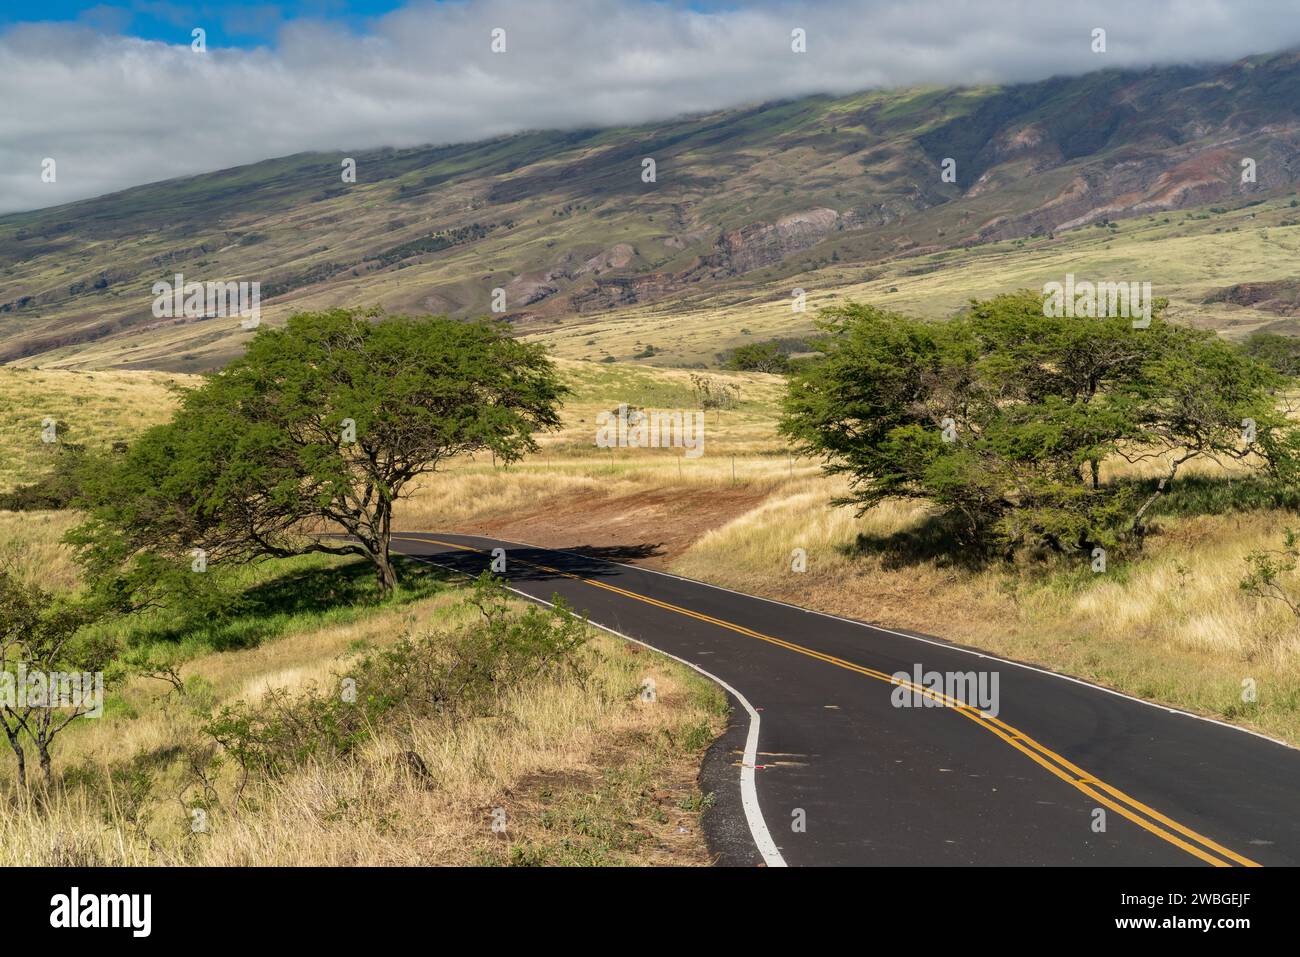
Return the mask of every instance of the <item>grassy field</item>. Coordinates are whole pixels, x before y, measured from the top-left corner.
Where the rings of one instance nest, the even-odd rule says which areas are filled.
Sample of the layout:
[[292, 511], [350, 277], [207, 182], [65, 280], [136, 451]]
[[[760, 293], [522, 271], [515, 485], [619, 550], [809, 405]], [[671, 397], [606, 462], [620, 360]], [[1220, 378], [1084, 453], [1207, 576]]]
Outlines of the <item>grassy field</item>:
[[[108, 692], [104, 718], [75, 723], [56, 744], [56, 787], [49, 806], [39, 810], [12, 789], [12, 756], [0, 757], [0, 789], [11, 796], [0, 804], [0, 865], [147, 865], [708, 864], [699, 818], [711, 800], [695, 782], [702, 751], [724, 728], [727, 704], [720, 691], [687, 668], [594, 630], [581, 656], [586, 675], [530, 682], [509, 691], [490, 716], [457, 721], [432, 719], [376, 729], [359, 753], [346, 759], [308, 761], [283, 776], [253, 782], [236, 802], [237, 775], [231, 763], [209, 778], [205, 830], [192, 830], [197, 786], [190, 757], [207, 746], [200, 730], [206, 714], [235, 701], [255, 702], [272, 690], [335, 685], [359, 653], [384, 647], [404, 633], [446, 636], [472, 624], [464, 587], [419, 568], [405, 568], [406, 586], [388, 605], [376, 607], [360, 594], [323, 595], [325, 582], [369, 581], [366, 570], [315, 558], [262, 564], [254, 571], [263, 591], [277, 591], [278, 618], [254, 604], [217, 632], [179, 637], [156, 627], [114, 626], [142, 653], [174, 665], [183, 681], [183, 695], [155, 677], [137, 676]], [[58, 580], [76, 579], [65, 553], [46, 541], [38, 562]], [[30, 527], [56, 532], [65, 519], [37, 515]], [[643, 703], [637, 694], [648, 677], [656, 683], [657, 701]], [[505, 808], [506, 831], [492, 830], [494, 808]]]
[[[192, 833], [189, 764], [203, 709], [331, 681], [359, 655], [409, 633], [452, 637], [467, 622], [463, 586], [409, 566], [390, 604], [371, 603], [367, 570], [338, 560], [310, 557], [252, 566], [237, 573], [245, 603], [231, 619], [205, 628], [156, 617], [112, 626], [141, 653], [179, 666], [186, 694], [143, 675], [112, 689], [104, 719], [79, 723], [55, 749], [61, 785], [43, 820], [13, 801], [0, 806], [0, 861], [7, 863], [282, 863], [707, 864], [699, 820], [710, 799], [695, 783], [702, 751], [724, 726], [725, 702], [716, 688], [675, 663], [598, 633], [583, 652], [587, 682], [555, 678], [511, 691], [494, 714], [465, 725], [431, 721], [380, 730], [353, 758], [305, 765], [256, 785], [236, 811], [230, 767], [217, 777], [207, 832]], [[688, 576], [834, 613], [940, 636], [1300, 742], [1300, 623], [1279, 605], [1264, 605], [1239, 590], [1248, 552], [1277, 545], [1283, 526], [1300, 524], [1294, 512], [1273, 508], [1191, 516], [1178, 497], [1205, 493], [1187, 479], [1162, 503], [1144, 552], [1095, 576], [1081, 563], [971, 566], [936, 548], [925, 508], [891, 502], [860, 517], [828, 503], [844, 489], [809, 462], [790, 459], [775, 431], [782, 379], [760, 374], [708, 373], [740, 390], [735, 407], [707, 412], [704, 455], [687, 460], [680, 449], [600, 449], [595, 446], [596, 415], [623, 403], [651, 411], [698, 408], [690, 371], [559, 360], [572, 393], [559, 431], [543, 437], [541, 451], [514, 465], [467, 460], [433, 477], [398, 509], [396, 527], [480, 532], [544, 545], [599, 548]], [[116, 437], [164, 416], [167, 393], [158, 378], [132, 373], [79, 374], [6, 371], [8, 406], [21, 418], [55, 407], [81, 435], [105, 421]], [[78, 576], [58, 538], [77, 518], [68, 513], [0, 513], [0, 559], [49, 589], [75, 588]], [[657, 704], [639, 702], [636, 692], [647, 676], [659, 684]], [[41, 460], [29, 457], [9, 481], [29, 479]], [[505, 837], [489, 827], [497, 807], [507, 808]], [[4, 434], [5, 451], [21, 454], [22, 431]], [[1245, 679], [1257, 683], [1258, 700], [1242, 702]], [[795, 548], [807, 553], [806, 572], [791, 569]], [[92, 385], [103, 398], [76, 404]], [[0, 781], [11, 773], [11, 762], [0, 759]]]
[[198, 377], [151, 372], [121, 372], [101, 373], [65, 370], [24, 370], [0, 367], [0, 491], [34, 480], [51, 466], [55, 446], [42, 441], [43, 422], [53, 419], [59, 440], [102, 450], [170, 417], [176, 401], [173, 388], [196, 384]]
[[[273, 688], [301, 692], [314, 684], [328, 685], [364, 652], [385, 648], [406, 633], [446, 639], [471, 625], [464, 585], [435, 575], [428, 566], [404, 564], [400, 588], [386, 604], [375, 605], [369, 566], [317, 555], [214, 572], [213, 582], [240, 600], [224, 618], [204, 623], [170, 611], [145, 613], [104, 626], [137, 662], [179, 673], [184, 693], [143, 673], [108, 685], [104, 718], [74, 723], [55, 744], [55, 792], [40, 810], [13, 789], [14, 763], [6, 745], [0, 765], [0, 865], [214, 864], [708, 864], [699, 818], [712, 799], [696, 783], [702, 752], [724, 728], [728, 706], [720, 691], [688, 668], [593, 629], [581, 656], [585, 677], [555, 675], [511, 689], [488, 716], [462, 721], [431, 719], [377, 729], [360, 753], [345, 759], [311, 761], [285, 775], [256, 782], [235, 801], [236, 775], [229, 763], [212, 779], [206, 831], [191, 830], [196, 785], [190, 758], [204, 747], [202, 723], [225, 704], [261, 701]], [[171, 399], [163, 377], [138, 373], [4, 372], [6, 406], [19, 420], [49, 408], [68, 422], [68, 434], [113, 442], [166, 417]], [[55, 594], [78, 588], [79, 572], [60, 537], [80, 519], [72, 512], [0, 512], [0, 564]], [[47, 463], [26, 453], [24, 429], [0, 434], [12, 483], [34, 480]], [[656, 702], [642, 702], [637, 694], [648, 677], [657, 685]], [[493, 809], [505, 808], [506, 831], [492, 831]]]

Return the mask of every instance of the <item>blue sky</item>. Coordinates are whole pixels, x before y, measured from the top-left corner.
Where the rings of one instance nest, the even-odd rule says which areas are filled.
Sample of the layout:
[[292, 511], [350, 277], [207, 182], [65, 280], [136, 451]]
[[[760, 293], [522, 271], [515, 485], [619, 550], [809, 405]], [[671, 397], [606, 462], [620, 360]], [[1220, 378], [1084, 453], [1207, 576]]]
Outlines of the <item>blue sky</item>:
[[[178, 0], [122, 0], [96, 3], [74, 2], [70, 0], [7, 0], [0, 8], [0, 31], [15, 24], [37, 22], [78, 23], [105, 32], [164, 42], [188, 44], [193, 27], [204, 27], [210, 46], [246, 48], [275, 45], [278, 30], [291, 21], [307, 19], [325, 21], [361, 34], [368, 32], [375, 19], [405, 6], [438, 3], [442, 0], [437, 0], [369, 0], [225, 0], [221, 2], [182, 2]], [[743, 8], [747, 4], [725, 0], [692, 0], [675, 4], [690, 10], [721, 10]]]
[[118, 33], [145, 39], [188, 44], [193, 27], [205, 28], [209, 45], [246, 48], [274, 44], [278, 29], [288, 21], [305, 18], [326, 20], [362, 33], [370, 20], [406, 5], [400, 0], [288, 0], [241, 2], [172, 2], [168, 0], [123, 0], [116, 2], [88, 3], [67, 0], [8, 0], [0, 9], [0, 30], [18, 23], [38, 21], [79, 22], [107, 33]]

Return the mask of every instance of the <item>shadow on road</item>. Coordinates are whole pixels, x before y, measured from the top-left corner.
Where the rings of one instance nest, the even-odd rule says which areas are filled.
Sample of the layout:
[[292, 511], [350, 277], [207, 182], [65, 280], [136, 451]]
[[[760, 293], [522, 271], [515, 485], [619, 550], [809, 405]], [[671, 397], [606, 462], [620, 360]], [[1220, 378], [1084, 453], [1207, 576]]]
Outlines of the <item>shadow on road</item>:
[[659, 543], [644, 543], [633, 545], [623, 545], [605, 546], [585, 545], [572, 547], [565, 550], [591, 558], [615, 562], [629, 562], [662, 554], [663, 542]]
[[[523, 547], [508, 549], [504, 577], [513, 582], [534, 582], [557, 581], [564, 577], [559, 572], [595, 579], [612, 580], [626, 574], [626, 569], [611, 563], [627, 551], [626, 547], [597, 549], [602, 553], [600, 557]], [[488, 553], [457, 551], [422, 556], [442, 567], [473, 577], [490, 570], [492, 559]], [[632, 551], [648, 546], [633, 546]]]

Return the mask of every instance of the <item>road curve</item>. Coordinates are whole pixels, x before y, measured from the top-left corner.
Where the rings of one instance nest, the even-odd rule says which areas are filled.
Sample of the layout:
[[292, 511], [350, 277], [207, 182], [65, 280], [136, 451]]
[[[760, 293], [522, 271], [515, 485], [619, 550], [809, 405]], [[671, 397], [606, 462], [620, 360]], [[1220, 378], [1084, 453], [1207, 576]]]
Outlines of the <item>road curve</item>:
[[[704, 780], [718, 801], [705, 826], [721, 864], [818, 865], [1138, 865], [1263, 866], [1300, 864], [1300, 751], [1249, 732], [1133, 699], [1089, 684], [930, 638], [899, 633], [595, 557], [472, 536], [416, 532], [394, 534], [393, 551], [476, 575], [489, 567], [493, 549], [504, 549], [509, 585], [520, 594], [545, 602], [558, 592], [593, 623], [675, 657], [721, 682], [736, 705], [732, 727], [705, 759]], [[997, 680], [997, 714], [952, 684], [936, 690], [928, 672]], [[901, 671], [914, 677], [903, 683], [892, 677]]]

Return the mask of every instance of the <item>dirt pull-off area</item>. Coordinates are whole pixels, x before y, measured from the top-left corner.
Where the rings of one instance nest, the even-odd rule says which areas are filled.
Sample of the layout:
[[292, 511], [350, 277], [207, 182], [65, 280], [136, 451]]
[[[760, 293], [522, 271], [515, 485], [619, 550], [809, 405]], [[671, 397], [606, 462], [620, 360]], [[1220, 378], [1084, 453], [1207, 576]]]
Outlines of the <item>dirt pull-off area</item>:
[[746, 488], [709, 488], [655, 489], [624, 496], [587, 495], [550, 500], [529, 511], [480, 518], [460, 525], [456, 531], [546, 547], [564, 549], [603, 558], [664, 569], [705, 532], [723, 525], [761, 504], [768, 492]]

